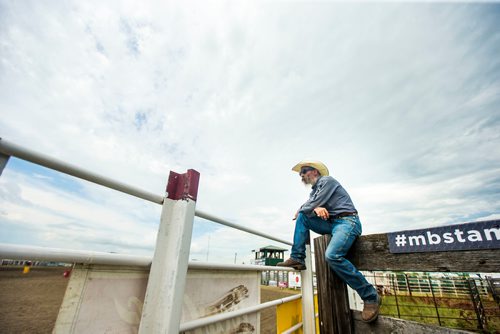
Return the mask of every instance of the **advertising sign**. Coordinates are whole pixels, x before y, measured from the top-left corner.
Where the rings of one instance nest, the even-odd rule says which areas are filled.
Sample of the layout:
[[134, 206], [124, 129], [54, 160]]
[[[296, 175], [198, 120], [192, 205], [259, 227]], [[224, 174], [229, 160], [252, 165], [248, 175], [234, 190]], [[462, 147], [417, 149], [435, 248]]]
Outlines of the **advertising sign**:
[[424, 229], [403, 231], [398, 232], [388, 233], [389, 248], [391, 253], [429, 252], [444, 251], [470, 250], [483, 249], [500, 249], [500, 220], [489, 220], [491, 221], [474, 222], [463, 224]]
[[[137, 333], [139, 327], [149, 272], [141, 268], [101, 266], [95, 265], [77, 265], [73, 270], [71, 277], [54, 329], [54, 333]], [[260, 303], [260, 273], [248, 271], [200, 270], [188, 270], [183, 304], [175, 306], [182, 308], [182, 314], [181, 323], [230, 311], [246, 308]], [[259, 333], [260, 318], [257, 312], [210, 325], [187, 332], [195, 334], [230, 333]]]

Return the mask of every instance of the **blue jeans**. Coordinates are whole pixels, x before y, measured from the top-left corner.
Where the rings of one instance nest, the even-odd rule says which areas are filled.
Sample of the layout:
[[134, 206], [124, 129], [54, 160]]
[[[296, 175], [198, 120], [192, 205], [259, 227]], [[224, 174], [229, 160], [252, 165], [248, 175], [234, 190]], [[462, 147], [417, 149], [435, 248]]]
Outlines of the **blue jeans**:
[[299, 213], [296, 220], [293, 245], [291, 251], [291, 258], [304, 264], [306, 243], [310, 238], [310, 230], [322, 235], [331, 234], [332, 238], [326, 250], [325, 254], [326, 260], [329, 266], [336, 274], [336, 275], [358, 293], [363, 301], [367, 303], [376, 303], [378, 298], [376, 290], [345, 256], [356, 239], [362, 233], [361, 224], [358, 216], [348, 216], [333, 220], [326, 221], [318, 217], [307, 217], [304, 213]]

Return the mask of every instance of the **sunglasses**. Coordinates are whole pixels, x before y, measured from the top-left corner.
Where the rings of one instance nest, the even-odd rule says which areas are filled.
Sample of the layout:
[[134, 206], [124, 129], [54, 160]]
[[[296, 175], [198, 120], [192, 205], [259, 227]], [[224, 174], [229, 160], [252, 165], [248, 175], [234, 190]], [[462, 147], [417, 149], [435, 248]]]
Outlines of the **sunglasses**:
[[302, 167], [299, 174], [301, 176], [305, 174], [309, 171], [311, 171], [315, 169], [315, 168], [310, 167], [306, 166], [307, 167]]

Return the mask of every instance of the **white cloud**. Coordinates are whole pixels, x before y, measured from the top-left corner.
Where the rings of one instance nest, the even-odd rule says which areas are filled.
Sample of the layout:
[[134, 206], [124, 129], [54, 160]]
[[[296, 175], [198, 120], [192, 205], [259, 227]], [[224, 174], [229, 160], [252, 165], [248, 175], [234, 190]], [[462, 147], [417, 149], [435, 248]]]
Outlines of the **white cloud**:
[[[490, 212], [500, 205], [500, 200], [494, 191], [497, 186], [500, 169], [494, 169], [473, 174], [435, 181], [423, 180], [416, 179], [412, 181], [374, 184], [367, 186], [354, 188], [352, 192], [353, 197], [359, 199], [358, 203], [364, 222], [364, 229], [368, 234], [401, 230], [403, 226], [409, 228], [432, 226], [455, 223], [463, 223], [468, 221], [477, 220], [486, 216], [491, 217]], [[493, 189], [487, 189], [489, 183], [493, 185]]]
[[[497, 215], [500, 209], [498, 173], [500, 118], [496, 107], [500, 101], [497, 23], [497, 4], [448, 4], [245, 2], [122, 2], [116, 3], [80, 2], [53, 3], [23, 2], [0, 3], [0, 136], [22, 145], [160, 195], [164, 193], [169, 169], [181, 172], [192, 167], [201, 173], [198, 207], [215, 215], [289, 239], [293, 233], [291, 217], [308, 194], [290, 168], [305, 156], [323, 160], [351, 194], [362, 215], [365, 233], [370, 233], [457, 222]], [[51, 226], [68, 218], [88, 225], [82, 229], [89, 231], [78, 247], [106, 248], [105, 239], [118, 248], [139, 248], [151, 242], [159, 215], [159, 209], [86, 183], [80, 183], [82, 198], [64, 187], [56, 189], [57, 178], [38, 171], [34, 185], [20, 174], [4, 173], [0, 182], [8, 204], [2, 206], [2, 219], [19, 236], [18, 227], [39, 215], [44, 224], [36, 225], [36, 239], [62, 244], [67, 237], [74, 241], [78, 232]], [[238, 254], [273, 242], [232, 233], [221, 227], [221, 256], [231, 262], [230, 246], [236, 235], [242, 238]], [[204, 228], [197, 225], [192, 250], [202, 255], [207, 235], [217, 227]], [[14, 203], [11, 192], [23, 195]]]
[[[83, 248], [88, 247], [89, 243], [97, 244], [97, 250], [129, 252], [127, 247], [143, 253], [146, 249], [152, 250], [156, 239], [156, 232], [159, 221], [159, 208], [150, 204], [140, 202], [106, 190], [100, 193], [99, 189], [95, 189], [84, 196], [66, 191], [50, 185], [42, 181], [28, 178], [24, 175], [6, 170], [0, 183], [6, 191], [2, 193], [3, 208], [2, 213], [2, 220], [5, 225], [17, 225], [26, 232], [25, 242], [37, 239], [46, 246], [60, 245], [67, 248], [69, 244], [74, 248]], [[34, 230], [41, 235], [36, 238], [30, 236], [28, 232]], [[4, 237], [9, 237], [9, 231], [4, 230]], [[12, 242], [22, 242], [22, 240], [5, 240]]]

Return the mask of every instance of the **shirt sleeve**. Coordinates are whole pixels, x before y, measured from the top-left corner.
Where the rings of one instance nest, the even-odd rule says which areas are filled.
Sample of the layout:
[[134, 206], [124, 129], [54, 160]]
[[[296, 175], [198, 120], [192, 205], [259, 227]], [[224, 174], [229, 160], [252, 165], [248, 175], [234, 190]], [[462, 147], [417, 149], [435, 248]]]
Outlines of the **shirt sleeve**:
[[318, 187], [314, 193], [310, 197], [301, 207], [299, 211], [305, 214], [310, 214], [315, 208], [319, 207], [324, 206], [331, 197], [339, 185], [331, 178], [324, 178], [319, 181]]

